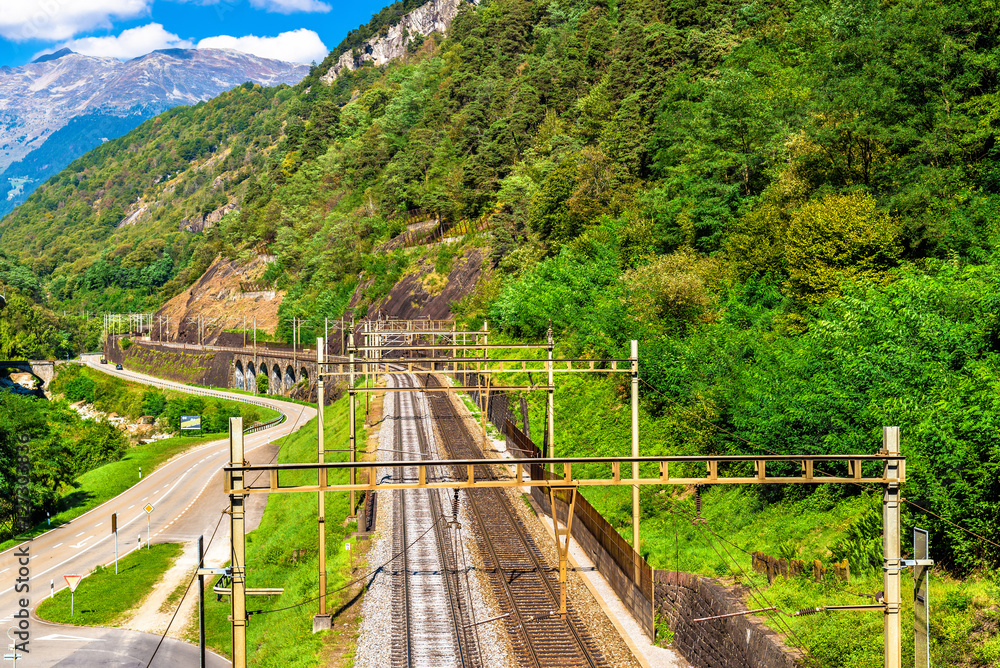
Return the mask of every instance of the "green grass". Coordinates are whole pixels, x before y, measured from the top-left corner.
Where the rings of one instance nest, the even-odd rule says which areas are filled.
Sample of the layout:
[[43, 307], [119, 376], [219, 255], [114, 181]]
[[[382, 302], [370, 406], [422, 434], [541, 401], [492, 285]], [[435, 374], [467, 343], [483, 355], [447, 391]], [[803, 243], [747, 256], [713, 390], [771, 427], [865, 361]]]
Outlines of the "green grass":
[[177, 436], [132, 447], [121, 460], [106, 464], [81, 475], [63, 490], [59, 505], [60, 511], [51, 517], [51, 526], [46, 522], [41, 522], [33, 528], [0, 545], [1, 551], [45, 532], [51, 528], [74, 519], [123, 492], [139, 481], [139, 469], [145, 477], [168, 460], [192, 447], [226, 437], [226, 433], [195, 437]]
[[74, 595], [72, 605], [74, 614], [71, 615], [71, 594], [68, 588], [62, 590], [51, 599], [46, 599], [37, 609], [36, 614], [41, 618], [52, 622], [81, 625], [103, 626], [114, 625], [127, 617], [152, 590], [165, 572], [181, 553], [181, 545], [174, 543], [154, 544], [148, 549], [136, 550], [119, 560], [117, 576], [113, 564], [109, 567], [98, 567], [80, 582]]
[[[284, 587], [284, 594], [271, 599], [248, 597], [248, 611], [262, 611], [252, 616], [248, 624], [247, 637], [251, 666], [317, 666], [327, 633], [312, 634], [312, 618], [317, 612], [318, 565], [317, 498], [311, 494], [276, 494], [270, 496], [260, 527], [246, 537], [247, 587]], [[327, 543], [328, 609], [334, 616], [335, 633], [337, 622], [336, 613], [349, 598], [348, 591], [336, 591], [353, 579], [348, 561], [349, 554], [344, 548], [345, 536], [356, 529], [355, 523], [342, 526], [349, 507], [348, 493], [327, 493], [325, 497]], [[206, 643], [221, 654], [231, 658], [229, 613], [229, 601], [217, 602], [207, 582]], [[278, 441], [280, 446], [279, 463], [316, 461], [316, 418], [296, 432]], [[327, 449], [346, 448], [348, 443], [346, 396], [325, 409], [325, 436]], [[282, 484], [315, 484], [316, 476], [307, 472], [294, 472], [281, 477]], [[364, 449], [363, 402], [357, 402], [358, 448]], [[296, 549], [307, 549], [307, 556], [292, 564], [292, 552]], [[331, 480], [348, 480], [345, 472], [331, 475]], [[349, 453], [338, 453], [336, 460], [346, 461]], [[188, 629], [188, 637], [196, 639], [197, 629]], [[335, 456], [327, 455], [328, 462]]]

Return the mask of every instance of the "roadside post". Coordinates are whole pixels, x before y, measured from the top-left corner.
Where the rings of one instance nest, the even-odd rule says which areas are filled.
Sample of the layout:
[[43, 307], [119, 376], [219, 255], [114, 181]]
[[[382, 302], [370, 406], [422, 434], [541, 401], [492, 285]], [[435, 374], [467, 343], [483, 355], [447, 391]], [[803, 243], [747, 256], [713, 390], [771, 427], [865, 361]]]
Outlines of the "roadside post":
[[902, 560], [902, 567], [913, 567], [914, 593], [914, 632], [915, 668], [930, 668], [929, 635], [930, 610], [929, 603], [929, 571], [935, 561], [929, 558], [929, 532], [923, 529], [914, 527], [913, 532], [914, 559], [908, 560]]
[[117, 514], [113, 513], [111, 517], [111, 529], [114, 536], [115, 550], [115, 570], [116, 576], [118, 573], [118, 552], [117, 529]]
[[149, 549], [150, 537], [150, 517], [152, 512], [155, 508], [148, 502], [144, 507], [144, 509], [147, 514], [147, 549]]

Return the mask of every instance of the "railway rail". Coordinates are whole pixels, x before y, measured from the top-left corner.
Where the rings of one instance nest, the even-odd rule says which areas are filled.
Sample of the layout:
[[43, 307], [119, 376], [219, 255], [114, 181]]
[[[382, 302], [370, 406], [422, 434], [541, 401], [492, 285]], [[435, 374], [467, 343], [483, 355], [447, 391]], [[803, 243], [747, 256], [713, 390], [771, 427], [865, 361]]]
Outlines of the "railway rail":
[[[478, 668], [482, 667], [467, 589], [463, 591], [458, 560], [458, 548], [451, 539], [453, 533], [446, 524], [447, 491], [442, 490], [395, 490], [393, 553], [399, 555], [393, 568], [396, 575], [394, 593], [396, 623], [393, 634], [393, 668], [435, 667]], [[405, 460], [437, 458], [430, 446], [428, 412], [417, 391], [395, 393], [395, 442]], [[402, 385], [416, 388], [413, 376], [401, 374], [393, 377]], [[416, 469], [401, 469], [395, 475], [416, 476]], [[440, 478], [445, 472], [436, 470], [433, 474]]]
[[[465, 490], [470, 512], [478, 525], [476, 533], [482, 557], [490, 573], [491, 582], [505, 614], [504, 620], [519, 666], [534, 668], [604, 668], [609, 664], [570, 602], [565, 619], [558, 614], [559, 602], [558, 569], [551, 566], [538, 545], [530, 536], [513, 508], [506, 493], [495, 488]], [[483, 458], [483, 454], [447, 395], [434, 392], [427, 397], [446, 449], [452, 458]], [[494, 475], [489, 466], [478, 466], [476, 476], [486, 478]], [[440, 381], [429, 373], [424, 380], [431, 387], [441, 387]], [[454, 470], [455, 478], [465, 475], [464, 471]]]

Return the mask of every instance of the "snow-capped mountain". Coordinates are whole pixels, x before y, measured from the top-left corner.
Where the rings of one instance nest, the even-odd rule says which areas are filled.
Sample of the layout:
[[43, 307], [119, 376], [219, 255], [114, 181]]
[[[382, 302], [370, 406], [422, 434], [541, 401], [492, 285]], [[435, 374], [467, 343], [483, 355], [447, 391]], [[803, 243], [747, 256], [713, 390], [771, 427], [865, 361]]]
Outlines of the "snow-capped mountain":
[[[85, 56], [65, 49], [16, 68], [0, 67], [0, 213], [4, 213], [28, 196], [40, 182], [104, 140], [115, 138], [170, 107], [207, 100], [248, 80], [263, 85], [296, 84], [309, 72], [309, 65], [267, 59], [228, 49], [161, 50], [124, 62], [111, 58]], [[44, 146], [55, 136], [47, 151]]]

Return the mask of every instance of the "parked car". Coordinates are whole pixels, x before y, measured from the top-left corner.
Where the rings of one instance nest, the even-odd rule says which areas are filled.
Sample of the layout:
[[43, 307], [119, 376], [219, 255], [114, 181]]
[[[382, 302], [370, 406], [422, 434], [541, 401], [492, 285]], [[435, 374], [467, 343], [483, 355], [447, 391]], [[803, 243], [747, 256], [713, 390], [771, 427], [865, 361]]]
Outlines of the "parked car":
[[100, 363], [102, 364], [106, 364], [109, 362], [104, 358], [103, 357], [100, 359]]

